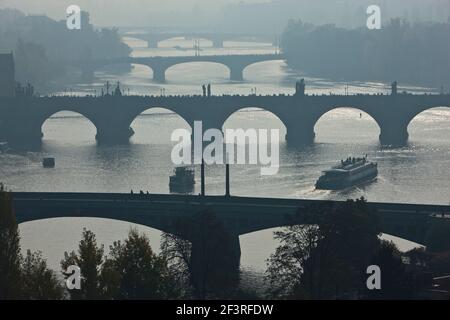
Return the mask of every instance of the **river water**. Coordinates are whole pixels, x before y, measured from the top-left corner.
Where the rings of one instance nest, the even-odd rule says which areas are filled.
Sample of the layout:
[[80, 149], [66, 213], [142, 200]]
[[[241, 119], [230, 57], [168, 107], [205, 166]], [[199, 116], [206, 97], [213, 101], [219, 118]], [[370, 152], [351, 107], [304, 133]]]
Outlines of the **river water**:
[[[297, 148], [288, 147], [284, 141], [280, 141], [280, 170], [275, 176], [260, 176], [260, 167], [255, 165], [233, 166], [231, 170], [231, 194], [245, 196], [327, 199], [344, 199], [364, 196], [370, 201], [449, 204], [450, 198], [450, 109], [436, 108], [418, 115], [409, 126], [410, 140], [407, 146], [399, 148], [384, 148], [378, 142], [379, 128], [371, 117], [355, 109], [341, 108], [325, 114], [316, 125], [316, 140], [313, 145]], [[157, 193], [168, 193], [168, 180], [174, 166], [170, 160], [172, 145], [170, 135], [175, 128], [189, 128], [183, 119], [165, 109], [150, 109], [132, 123], [135, 133], [128, 145], [112, 146], [97, 146], [95, 140], [95, 127], [85, 118], [69, 112], [58, 113], [43, 124], [44, 135], [42, 147], [37, 150], [16, 150], [0, 155], [1, 180], [13, 191], [57, 191], [126, 192], [142, 190]], [[167, 84], [156, 84], [151, 79], [152, 71], [144, 66], [135, 65], [129, 73], [117, 74], [107, 68], [97, 71], [93, 84], [79, 84], [69, 90], [74, 94], [98, 93], [106, 81], [121, 82], [126, 94], [159, 94], [164, 87], [165, 94], [200, 94], [202, 83], [212, 83], [213, 94], [232, 93], [249, 94], [256, 89], [257, 94], [293, 93], [293, 84], [299, 75], [289, 70], [283, 62], [273, 61], [251, 65], [244, 72], [245, 83], [229, 82], [227, 69], [221, 65], [209, 63], [194, 63], [177, 65], [167, 70]], [[84, 227], [96, 232], [99, 242], [108, 247], [113, 241], [124, 238], [131, 227], [136, 227], [150, 237], [153, 250], [159, 251], [160, 231], [116, 221], [97, 219], [65, 218], [31, 222], [20, 225], [23, 249], [41, 250], [52, 268], [58, 269], [64, 251], [75, 249]], [[375, 182], [343, 192], [316, 191], [314, 184], [321, 172], [348, 155], [360, 156], [366, 154], [379, 165], [379, 177]], [[273, 229], [240, 236], [242, 251], [241, 263], [244, 270], [264, 272], [266, 260], [278, 245], [272, 238]], [[343, 83], [315, 78], [306, 77], [307, 93], [359, 93], [388, 92], [388, 85], [381, 83]], [[231, 116], [224, 126], [230, 128], [275, 128], [280, 130], [280, 136], [284, 138], [285, 128], [278, 118], [264, 110], [246, 109]], [[133, 48], [133, 55], [192, 55], [192, 41], [173, 39], [162, 42], [159, 49], [147, 49], [144, 42], [134, 39], [125, 39]], [[267, 44], [227, 42], [224, 49], [208, 48], [209, 42], [203, 41], [201, 54], [258, 53], [273, 53], [276, 49]], [[224, 167], [210, 166], [206, 168], [207, 194], [224, 194]], [[41, 160], [44, 155], [55, 155], [57, 166], [53, 169], [42, 169]], [[433, 89], [402, 85], [401, 90], [428, 92]], [[414, 244], [395, 238], [396, 243], [404, 250], [411, 248]]]

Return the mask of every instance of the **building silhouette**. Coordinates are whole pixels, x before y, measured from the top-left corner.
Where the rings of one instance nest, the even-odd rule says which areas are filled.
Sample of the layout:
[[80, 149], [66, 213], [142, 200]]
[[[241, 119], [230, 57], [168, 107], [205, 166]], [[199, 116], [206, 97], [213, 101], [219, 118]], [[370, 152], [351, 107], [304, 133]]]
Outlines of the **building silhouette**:
[[13, 55], [11, 52], [7, 54], [0, 54], [0, 97], [10, 97], [14, 96], [15, 88], [15, 71]]

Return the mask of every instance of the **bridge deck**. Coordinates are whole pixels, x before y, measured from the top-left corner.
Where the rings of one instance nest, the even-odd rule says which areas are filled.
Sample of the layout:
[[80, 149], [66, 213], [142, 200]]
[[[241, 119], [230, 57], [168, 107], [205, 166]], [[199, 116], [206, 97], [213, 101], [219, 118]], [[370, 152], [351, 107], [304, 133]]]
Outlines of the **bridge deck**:
[[[18, 192], [13, 194], [14, 204], [18, 223], [42, 219], [65, 217], [91, 217], [112, 219], [141, 224], [167, 232], [171, 232], [171, 226], [174, 219], [196, 213], [205, 208], [212, 208], [218, 217], [223, 220], [227, 228], [238, 235], [270, 228], [283, 226], [288, 224], [287, 215], [298, 212], [306, 214], [308, 206], [324, 204], [337, 204], [343, 201], [240, 197], [182, 195], [99, 193], [54, 193]], [[383, 232], [413, 241], [420, 242], [424, 240], [431, 223], [432, 217], [450, 213], [450, 206], [446, 205], [403, 204], [397, 203], [378, 203], [370, 202], [369, 206], [378, 211], [380, 215]]]
[[[122, 201], [148, 203], [148, 204], [161, 202], [162, 203], [216, 204], [237, 205], [257, 205], [261, 206], [297, 208], [315, 204], [324, 204], [328, 203], [337, 204], [342, 203], [345, 201], [333, 200], [299, 199], [281, 198], [239, 197], [241, 196], [210, 196], [188, 195], [164, 194], [143, 194], [136, 193], [132, 194], [128, 193], [93, 193], [71, 192], [13, 192], [14, 200], [18, 202], [39, 200], [47, 202], [60, 201], [97, 202], [113, 202]], [[393, 212], [414, 213], [421, 213], [426, 214], [446, 212], [450, 212], [450, 205], [421, 204], [401, 203], [375, 202], [369, 202], [368, 205], [380, 210], [385, 210]]]

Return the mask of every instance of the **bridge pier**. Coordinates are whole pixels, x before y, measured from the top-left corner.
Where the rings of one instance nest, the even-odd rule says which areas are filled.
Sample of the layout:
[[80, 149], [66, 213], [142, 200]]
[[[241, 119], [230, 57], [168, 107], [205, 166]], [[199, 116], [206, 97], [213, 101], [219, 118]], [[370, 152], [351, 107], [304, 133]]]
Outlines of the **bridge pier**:
[[156, 82], [162, 83], [166, 82], [166, 80], [165, 73], [167, 68], [163, 67], [153, 66], [149, 66], [152, 68], [153, 72], [153, 80]]
[[391, 123], [381, 124], [381, 132], [379, 138], [381, 144], [384, 145], [402, 146], [406, 144], [408, 140], [409, 134], [408, 135], [407, 125], [399, 123], [395, 124]]
[[192, 245], [191, 250], [191, 281], [196, 291], [195, 296], [202, 299], [206, 298], [210, 290], [218, 286], [216, 285], [233, 287], [238, 285], [241, 251], [238, 235], [230, 234], [227, 240], [223, 239], [219, 244], [214, 247], [210, 247], [210, 240], [213, 243], [218, 241], [218, 239], [202, 239], [198, 241], [191, 241]]
[[155, 39], [146, 39], [147, 41], [147, 48], [151, 48], [154, 49], [158, 48], [159, 41]]
[[231, 235], [230, 236], [230, 244], [231, 252], [230, 259], [234, 268], [239, 272], [241, 254], [241, 250], [239, 237], [237, 234], [233, 234]]
[[315, 136], [314, 126], [309, 125], [305, 125], [300, 122], [301, 123], [286, 125], [287, 132], [285, 138], [289, 145], [290, 144], [310, 144], [314, 142]]
[[26, 146], [37, 146], [41, 145], [43, 136], [42, 132], [38, 133], [26, 133], [18, 135], [6, 135], [6, 141], [11, 144], [13, 145]]
[[19, 127], [16, 122], [12, 122], [11, 124], [6, 126], [4, 133], [4, 136], [7, 141], [12, 144], [25, 145], [40, 145], [43, 137], [44, 136], [41, 127], [31, 124], [24, 124]]
[[233, 81], [244, 81], [243, 73], [244, 67], [240, 66], [228, 66], [230, 70], [230, 80]]
[[98, 127], [97, 125], [97, 130], [96, 139], [98, 143], [103, 143], [107, 144], [114, 143], [112, 144], [119, 143], [128, 143], [130, 137], [134, 135], [134, 130], [130, 127], [116, 127], [112, 125], [108, 126], [104, 126]]

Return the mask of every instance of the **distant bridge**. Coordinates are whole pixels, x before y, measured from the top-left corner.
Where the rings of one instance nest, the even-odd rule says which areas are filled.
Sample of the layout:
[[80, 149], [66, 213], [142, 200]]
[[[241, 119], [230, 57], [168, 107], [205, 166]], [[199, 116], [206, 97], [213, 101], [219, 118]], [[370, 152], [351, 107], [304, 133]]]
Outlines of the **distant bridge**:
[[122, 33], [122, 36], [143, 40], [147, 42], [148, 48], [157, 48], [159, 43], [159, 42], [173, 38], [196, 39], [201, 39], [210, 40], [214, 48], [221, 48], [224, 46], [224, 42], [228, 40], [256, 42], [254, 41], [267, 42], [274, 44], [276, 40], [276, 36], [269, 35], [253, 34], [222, 33], [217, 33], [207, 32], [203, 33], [199, 32], [186, 32], [181, 31], [179, 32], [161, 32], [131, 33], [133, 32]]
[[160, 82], [165, 82], [166, 78], [165, 74], [167, 69], [178, 64], [196, 62], [208, 62], [221, 64], [227, 66], [230, 71], [230, 80], [235, 81], [244, 81], [243, 72], [246, 67], [253, 64], [266, 61], [281, 60], [285, 59], [284, 55], [280, 54], [242, 54], [238, 55], [221, 55], [179, 56], [131, 57], [112, 59], [107, 59], [83, 61], [68, 62], [69, 65], [75, 66], [82, 70], [82, 77], [85, 79], [92, 79], [95, 70], [108, 65], [119, 64], [137, 64], [149, 66], [153, 71], [153, 80]]
[[[444, 94], [393, 94], [389, 95], [270, 95], [266, 96], [248, 95], [230, 95], [206, 97], [200, 96], [147, 96], [55, 97], [32, 97], [0, 98], [0, 137], [11, 142], [35, 143], [41, 141], [43, 123], [54, 114], [61, 111], [71, 111], [79, 113], [91, 121], [97, 130], [96, 138], [99, 142], [116, 143], [126, 142], [133, 133], [130, 125], [142, 112], [155, 107], [166, 108], [182, 117], [189, 126], [193, 127], [194, 121], [202, 121], [204, 130], [211, 128], [221, 129], [228, 118], [237, 111], [250, 107], [258, 107], [270, 112], [281, 120], [287, 131], [286, 138], [289, 143], [310, 143], [314, 141], [315, 134], [314, 129], [315, 125], [322, 116], [332, 110], [343, 107], [354, 108], [367, 113], [373, 118], [380, 128], [380, 142], [385, 145], [404, 145], [408, 138], [408, 125], [419, 113], [435, 107], [450, 107], [450, 94]], [[167, 140], [171, 137], [160, 137]]]
[[[315, 223], [308, 214], [311, 205], [322, 205], [326, 203], [337, 205], [340, 201], [307, 200], [214, 196], [203, 196], [119, 194], [83, 193], [19, 193], [15, 192], [13, 196], [17, 222], [21, 223], [45, 219], [65, 217], [90, 217], [111, 219], [134, 223], [157, 229], [164, 232], [173, 233], [173, 222], [180, 218], [189, 216], [207, 208], [211, 208], [232, 236], [233, 243], [236, 252], [240, 257], [239, 235], [266, 229], [289, 225], [287, 216], [299, 212], [300, 222], [303, 217], [309, 216], [305, 223]], [[404, 204], [382, 203], [368, 203], [369, 207], [378, 211], [382, 232], [391, 235], [423, 244], [433, 223], [440, 220], [432, 216], [450, 212], [450, 206]]]

